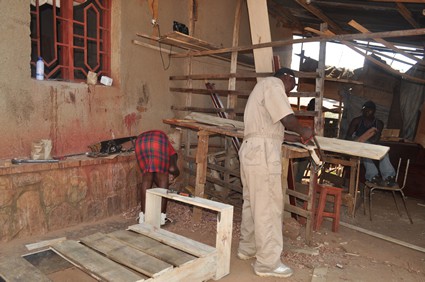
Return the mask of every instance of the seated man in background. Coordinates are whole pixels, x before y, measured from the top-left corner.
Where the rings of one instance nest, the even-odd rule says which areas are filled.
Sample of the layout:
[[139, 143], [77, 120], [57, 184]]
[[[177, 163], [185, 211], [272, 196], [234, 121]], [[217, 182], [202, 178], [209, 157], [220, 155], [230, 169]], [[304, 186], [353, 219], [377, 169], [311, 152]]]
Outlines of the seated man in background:
[[[167, 136], [163, 131], [157, 130], [153, 130], [144, 132], [138, 136], [135, 146], [135, 152], [137, 161], [142, 174], [141, 195], [141, 211], [139, 215], [139, 223], [145, 222], [144, 221], [146, 190], [152, 188], [154, 182], [158, 187], [168, 189], [170, 184], [180, 173], [177, 164], [177, 160], [178, 156], [171, 144]], [[161, 225], [165, 224], [167, 218], [166, 213], [167, 200], [163, 198], [162, 200], [161, 213]]]
[[[370, 101], [366, 101], [362, 108], [362, 115], [357, 117], [352, 120], [349, 126], [346, 137], [345, 139], [375, 144], [379, 141], [383, 129], [384, 123], [375, 117], [376, 106], [374, 102]], [[373, 160], [365, 158], [361, 158], [366, 171], [365, 177], [367, 181], [383, 186], [393, 186], [396, 184], [395, 179], [395, 170], [391, 163], [387, 152], [387, 154], [379, 161], [379, 171]]]

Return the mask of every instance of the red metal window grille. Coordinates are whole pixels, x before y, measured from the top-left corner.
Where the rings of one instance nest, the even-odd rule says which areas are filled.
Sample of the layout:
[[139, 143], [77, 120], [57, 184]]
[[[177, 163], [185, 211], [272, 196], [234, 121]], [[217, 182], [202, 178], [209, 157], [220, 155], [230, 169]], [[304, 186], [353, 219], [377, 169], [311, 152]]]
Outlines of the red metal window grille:
[[45, 78], [55, 80], [66, 80], [73, 81], [86, 79], [88, 71], [96, 72], [98, 76], [105, 75], [110, 76], [111, 46], [111, 0], [31, 0], [31, 75], [35, 78], [35, 67], [38, 57], [42, 57], [45, 65]]

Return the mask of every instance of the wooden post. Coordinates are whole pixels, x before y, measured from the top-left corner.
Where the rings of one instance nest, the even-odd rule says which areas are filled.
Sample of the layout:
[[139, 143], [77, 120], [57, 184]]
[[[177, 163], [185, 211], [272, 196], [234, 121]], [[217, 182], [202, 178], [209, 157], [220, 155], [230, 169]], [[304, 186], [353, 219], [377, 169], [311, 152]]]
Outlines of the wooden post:
[[[207, 166], [207, 160], [209, 137], [210, 133], [206, 131], [202, 130], [198, 132], [198, 145], [196, 153], [196, 171], [195, 192], [195, 196], [204, 198], [204, 193], [206, 180]], [[194, 208], [193, 213], [193, 220], [196, 222], [200, 222], [202, 214], [202, 210], [198, 208]]]
[[316, 185], [317, 181], [317, 175], [315, 171], [314, 170], [313, 165], [310, 165], [310, 178], [308, 192], [307, 211], [310, 212], [311, 217], [306, 219], [306, 226], [305, 241], [307, 245], [311, 245], [312, 241], [312, 230], [315, 217], [315, 210], [314, 212], [315, 205], [314, 201], [315, 197], [313, 196], [314, 190], [314, 186]]
[[146, 193], [145, 200], [146, 198], [145, 209], [145, 222], [148, 224], [152, 225], [153, 227], [160, 228], [161, 215], [161, 211], [162, 197], [152, 193]]
[[188, 23], [189, 35], [192, 36], [195, 34], [195, 23], [197, 19], [197, 0], [189, 0], [188, 3], [188, 10], [189, 18]]
[[[321, 40], [320, 45], [318, 65], [318, 70], [319, 76], [316, 80], [316, 92], [320, 93], [319, 97], [316, 97], [315, 110], [317, 112], [317, 116], [315, 116], [315, 123], [314, 125], [315, 133], [320, 136], [323, 136], [324, 132], [324, 120], [322, 108], [323, 104], [324, 87], [325, 75], [325, 68], [326, 46], [326, 42]], [[326, 24], [321, 24], [321, 31], [324, 32], [328, 29]]]
[[[240, 20], [241, 16], [242, 4], [243, 0], [238, 0], [237, 2], [234, 25], [232, 47], [238, 46], [239, 38]], [[237, 68], [238, 51], [234, 51], [231, 53], [231, 57], [230, 74], [236, 74]], [[237, 102], [237, 95], [229, 94], [227, 100], [227, 109], [235, 109]], [[230, 77], [228, 85], [228, 90], [236, 90], [236, 77]], [[232, 120], [235, 116], [235, 114], [234, 112], [228, 113], [228, 117]]]
[[356, 216], [355, 215], [355, 211], [357, 203], [357, 198], [358, 188], [359, 180], [360, 162], [360, 158], [357, 158], [356, 163], [356, 170], [355, 185], [354, 194], [353, 199], [354, 197], [352, 212], [352, 217]]
[[217, 270], [214, 279], [219, 279], [221, 278], [230, 272], [230, 267], [231, 245], [232, 238], [233, 216], [233, 206], [229, 206], [229, 208], [223, 209], [221, 211], [217, 216], [217, 233], [216, 237], [217, 261]]
[[[290, 212], [303, 217], [306, 217], [306, 222], [305, 240], [306, 244], [310, 245], [312, 241], [312, 231], [314, 216], [314, 211], [313, 196], [314, 186], [317, 180], [317, 176], [314, 171], [313, 166], [310, 166], [310, 183], [307, 195], [303, 193], [295, 191], [296, 190], [287, 189], [287, 179], [290, 161], [290, 159], [304, 157], [308, 156], [308, 151], [304, 149], [297, 149], [283, 145], [282, 148], [282, 189], [284, 197], [284, 211]], [[288, 199], [288, 195], [295, 197], [307, 202], [307, 209], [291, 205]]]

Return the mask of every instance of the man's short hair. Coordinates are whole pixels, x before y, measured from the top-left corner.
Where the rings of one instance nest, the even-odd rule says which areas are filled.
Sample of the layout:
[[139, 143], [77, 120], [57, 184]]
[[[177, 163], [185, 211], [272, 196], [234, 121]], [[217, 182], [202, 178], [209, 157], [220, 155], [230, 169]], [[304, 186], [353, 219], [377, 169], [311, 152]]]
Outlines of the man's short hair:
[[376, 109], [376, 104], [372, 101], [368, 100], [370, 101], [365, 102], [363, 106], [362, 105], [362, 110], [365, 109], [377, 110]]
[[282, 68], [281, 68], [277, 71], [275, 72], [274, 77], [278, 77], [278, 78], [286, 74], [290, 75], [295, 76], [293, 70], [285, 67]]

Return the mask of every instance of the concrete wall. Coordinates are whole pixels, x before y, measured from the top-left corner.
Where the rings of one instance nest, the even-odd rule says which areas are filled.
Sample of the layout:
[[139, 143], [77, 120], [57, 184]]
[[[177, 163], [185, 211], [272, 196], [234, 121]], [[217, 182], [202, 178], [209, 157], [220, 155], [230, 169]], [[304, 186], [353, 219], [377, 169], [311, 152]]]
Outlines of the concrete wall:
[[[138, 38], [136, 32], [152, 34], [151, 16], [146, 0], [114, 0], [112, 10], [112, 76], [114, 83], [112, 87], [100, 86], [89, 86], [85, 83], [78, 83], [55, 81], [37, 81], [30, 77], [30, 0], [12, 0], [0, 10], [2, 39], [0, 43], [0, 131], [2, 135], [2, 146], [0, 146], [0, 160], [15, 157], [29, 157], [31, 141], [42, 139], [51, 139], [53, 143], [53, 155], [59, 155], [87, 151], [87, 145], [103, 140], [138, 134], [145, 130], [156, 128], [167, 130], [168, 126], [162, 124], [162, 119], [181, 114], [171, 112], [170, 106], [174, 104], [184, 104], [185, 98], [184, 94], [174, 94], [169, 92], [170, 83], [168, 79], [170, 75], [185, 74], [187, 59], [172, 59], [168, 70], [164, 70], [162, 61], [158, 51], [135, 45], [131, 41]], [[198, 0], [198, 19], [196, 23], [194, 36], [222, 47], [231, 47], [236, 1], [220, 0]], [[173, 19], [188, 25], [188, 1], [160, 0], [159, 5], [158, 20], [161, 34], [171, 32]], [[195, 58], [193, 65], [194, 73], [229, 72], [229, 64], [205, 58]], [[250, 45], [249, 24], [246, 5], [244, 4], [241, 23], [240, 45]], [[206, 97], [194, 97], [194, 104], [203, 105], [210, 102]], [[168, 65], [168, 57], [165, 52], [163, 58]], [[272, 34], [283, 34], [275, 31]], [[273, 24], [273, 29], [279, 29]], [[222, 82], [225, 87], [228, 82]], [[169, 45], [162, 48], [169, 49]], [[201, 81], [200, 86], [205, 87]]]
[[137, 183], [141, 180], [134, 154], [129, 154], [125, 156], [119, 156], [113, 159], [91, 159], [86, 157], [77, 159], [70, 159], [54, 164], [34, 164], [19, 166], [9, 166], [0, 170], [0, 241], [6, 241], [31, 235], [37, 235], [84, 222], [88, 222], [119, 214], [136, 207], [140, 198], [137, 194]]

